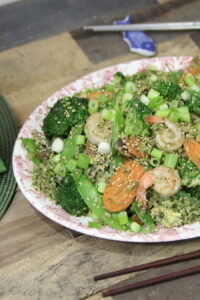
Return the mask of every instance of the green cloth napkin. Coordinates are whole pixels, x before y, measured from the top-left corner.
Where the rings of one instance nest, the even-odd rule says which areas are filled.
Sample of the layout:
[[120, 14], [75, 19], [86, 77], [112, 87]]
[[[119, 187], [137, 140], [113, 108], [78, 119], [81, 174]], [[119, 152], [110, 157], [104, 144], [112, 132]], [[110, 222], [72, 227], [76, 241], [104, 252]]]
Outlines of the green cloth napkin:
[[0, 174], [0, 219], [2, 218], [6, 211], [11, 201], [16, 188], [16, 183], [13, 172], [12, 167], [12, 155], [14, 144], [17, 134], [17, 128], [14, 120], [8, 106], [3, 98], [0, 94], [0, 155], [6, 167], [6, 171]]

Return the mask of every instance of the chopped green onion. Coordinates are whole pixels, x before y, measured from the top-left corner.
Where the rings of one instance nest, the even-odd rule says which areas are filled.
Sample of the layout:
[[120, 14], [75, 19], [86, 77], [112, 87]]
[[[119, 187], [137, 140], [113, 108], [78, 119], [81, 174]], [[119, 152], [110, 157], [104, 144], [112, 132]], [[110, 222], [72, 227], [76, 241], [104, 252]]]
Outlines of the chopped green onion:
[[76, 145], [84, 145], [85, 143], [85, 136], [83, 135], [77, 135], [76, 138]]
[[122, 97], [123, 101], [124, 102], [129, 101], [133, 99], [133, 95], [129, 92], [127, 92], [123, 94], [123, 99]]
[[125, 134], [130, 135], [134, 134], [133, 133], [133, 125], [126, 125], [124, 130]]
[[181, 94], [181, 98], [186, 101], [187, 99], [188, 101], [190, 97], [190, 93], [189, 92], [185, 90], [185, 92], [184, 90]]
[[170, 112], [169, 108], [168, 110], [160, 110], [156, 111], [156, 115], [162, 117], [166, 118], [166, 116], [167, 118]]
[[180, 121], [189, 122], [190, 122], [190, 114], [189, 110], [187, 106], [183, 106], [183, 107], [178, 108]]
[[124, 86], [125, 91], [127, 92], [131, 92], [135, 91], [136, 87], [135, 83], [131, 81], [127, 81]]
[[153, 148], [153, 149], [150, 154], [151, 156], [158, 159], [158, 160], [162, 157], [163, 153], [164, 152], [156, 148]]
[[152, 88], [149, 90], [149, 91], [147, 96], [150, 100], [158, 97], [160, 94], [159, 92]]
[[164, 166], [172, 168], [175, 168], [178, 158], [178, 155], [173, 153], [169, 153], [171, 154], [167, 154], [165, 157], [164, 162]]
[[118, 72], [114, 74], [114, 82], [116, 83], [120, 83], [125, 77], [121, 72]]
[[68, 162], [67, 160], [66, 167], [69, 172], [73, 172], [77, 165], [77, 161], [73, 159], [70, 159]]
[[148, 104], [149, 109], [154, 110], [155, 110], [161, 106], [165, 102], [162, 96], [159, 96], [155, 97], [151, 99], [150, 98], [149, 106]]
[[132, 222], [130, 228], [131, 226], [131, 231], [135, 232], [136, 233], [140, 232], [141, 230], [141, 226], [136, 222]]
[[149, 162], [150, 162], [150, 164], [154, 167], [156, 167], [160, 165], [160, 160], [156, 158], [152, 157]]
[[157, 69], [158, 68], [154, 65], [150, 65], [147, 69], [150, 71], [156, 71]]
[[190, 87], [191, 87], [196, 83], [195, 80], [194, 76], [190, 73], [187, 73], [185, 79], [185, 83]]
[[192, 85], [190, 89], [193, 91], [199, 92], [200, 90], [199, 86], [195, 84], [193, 85]]
[[107, 95], [101, 94], [98, 96], [98, 100], [102, 103], [104, 104], [105, 103], [109, 100], [106, 96]]
[[153, 74], [149, 77], [150, 82], [151, 80], [152, 82], [157, 80], [157, 75]]
[[171, 122], [177, 122], [179, 120], [180, 114], [178, 109], [174, 107], [171, 107], [170, 109], [169, 118]]
[[120, 212], [119, 212], [117, 216], [118, 216], [118, 220], [120, 224], [121, 225], [125, 225], [129, 222], [128, 215], [126, 211], [122, 211]]
[[143, 94], [142, 96], [141, 94], [140, 100], [143, 104], [147, 106], [147, 104], [148, 106], [150, 101], [148, 97]]
[[59, 154], [55, 154], [51, 159], [52, 161], [56, 163], [60, 161], [61, 157], [61, 156], [60, 152]]
[[102, 223], [98, 222], [90, 221], [89, 223], [88, 221], [88, 226], [91, 228], [99, 229], [102, 228]]
[[83, 169], [87, 169], [90, 163], [90, 158], [87, 154], [81, 153], [80, 153], [78, 157], [78, 166]]
[[114, 117], [114, 115], [113, 111], [106, 108], [104, 108], [101, 113], [103, 119], [108, 121], [112, 121]]
[[106, 183], [105, 181], [100, 181], [98, 184], [98, 188], [97, 188], [100, 193], [103, 193], [105, 189], [107, 184]]
[[199, 133], [200, 131], [200, 123], [198, 123], [194, 125], [194, 127]]
[[161, 110], [167, 110], [168, 108], [168, 107], [167, 103], [163, 103], [165, 104], [160, 105], [158, 109]]
[[61, 176], [65, 176], [66, 174], [66, 165], [62, 162], [58, 162], [54, 168], [54, 173], [60, 175]]
[[97, 101], [95, 100], [91, 100], [90, 99], [89, 104], [88, 110], [89, 114], [92, 114], [98, 111], [98, 106], [99, 106]]

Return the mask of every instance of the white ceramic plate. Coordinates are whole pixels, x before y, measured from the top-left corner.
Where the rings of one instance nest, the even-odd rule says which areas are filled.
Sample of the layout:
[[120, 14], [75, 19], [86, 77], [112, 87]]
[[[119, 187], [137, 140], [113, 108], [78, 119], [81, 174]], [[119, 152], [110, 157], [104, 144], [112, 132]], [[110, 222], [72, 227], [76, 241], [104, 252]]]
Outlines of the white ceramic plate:
[[105, 225], [102, 229], [92, 229], [87, 226], [88, 221], [88, 217], [74, 217], [69, 215], [63, 210], [52, 202], [47, 197], [36, 191], [32, 186], [32, 181], [30, 172], [32, 169], [32, 163], [26, 157], [26, 153], [20, 142], [20, 137], [31, 137], [31, 132], [35, 129], [41, 131], [42, 121], [48, 112], [48, 107], [53, 105], [58, 99], [64, 96], [71, 95], [84, 89], [91, 87], [98, 87], [109, 82], [112, 78], [113, 74], [119, 71], [127, 75], [130, 75], [146, 68], [151, 65], [154, 65], [158, 68], [167, 71], [168, 67], [173, 70], [182, 69], [186, 69], [192, 57], [163, 57], [161, 58], [155, 58], [138, 60], [112, 66], [87, 75], [77, 80], [58, 91], [36, 108], [25, 123], [21, 129], [15, 144], [13, 155], [13, 167], [16, 180], [23, 194], [32, 205], [44, 215], [59, 224], [76, 231], [93, 236], [106, 239], [129, 242], [159, 242], [174, 241], [193, 238], [200, 236], [200, 222], [190, 225], [186, 225], [171, 229], [159, 228], [153, 234], [137, 234], [130, 232], [122, 232]]

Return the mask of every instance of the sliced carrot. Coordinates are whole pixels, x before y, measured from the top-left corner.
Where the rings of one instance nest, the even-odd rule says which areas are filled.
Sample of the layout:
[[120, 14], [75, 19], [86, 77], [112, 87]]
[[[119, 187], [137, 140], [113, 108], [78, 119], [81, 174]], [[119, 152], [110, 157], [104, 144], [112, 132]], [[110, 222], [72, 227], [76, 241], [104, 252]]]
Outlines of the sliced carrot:
[[199, 170], [200, 168], [200, 143], [198, 142], [194, 139], [186, 139], [183, 144], [184, 146], [185, 151], [190, 160], [196, 165]]
[[129, 153], [137, 158], [143, 158], [147, 155], [146, 154], [141, 152], [142, 151], [139, 151], [137, 144], [137, 140], [136, 138], [132, 136], [133, 137], [129, 137], [126, 141], [126, 146], [128, 153]]
[[97, 100], [97, 101], [99, 100], [99, 96], [101, 95], [105, 95], [107, 98], [111, 98], [111, 93], [107, 91], [95, 91], [90, 93], [87, 95], [87, 98], [90, 100]]
[[125, 210], [132, 203], [136, 196], [137, 188], [138, 183], [145, 171], [144, 167], [139, 164], [139, 162], [130, 160], [123, 164], [114, 174], [104, 192], [103, 196], [103, 200], [105, 208], [110, 212], [119, 212]]

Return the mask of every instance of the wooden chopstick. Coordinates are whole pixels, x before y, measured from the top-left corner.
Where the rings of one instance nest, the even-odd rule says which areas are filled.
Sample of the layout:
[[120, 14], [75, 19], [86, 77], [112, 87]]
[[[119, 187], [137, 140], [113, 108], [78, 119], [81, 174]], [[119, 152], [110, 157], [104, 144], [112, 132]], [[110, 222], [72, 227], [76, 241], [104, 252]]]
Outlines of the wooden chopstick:
[[165, 259], [159, 260], [152, 262], [135, 266], [132, 267], [111, 272], [98, 275], [97, 274], [94, 278], [95, 281], [112, 277], [116, 276], [121, 275], [127, 274], [133, 272], [144, 270], [151, 268], [158, 267], [165, 265], [167, 265], [183, 261], [186, 261], [192, 259], [199, 258], [200, 256], [200, 250], [199, 250], [192, 252], [181, 255], [170, 257]]
[[169, 281], [180, 278], [195, 274], [200, 273], [200, 265], [195, 267], [194, 267], [177, 271], [175, 272], [169, 273], [162, 276], [156, 277], [146, 280], [138, 282], [131, 284], [118, 288], [109, 290], [102, 293], [103, 297], [112, 296], [126, 292], [136, 289], [145, 287], [168, 281]]

